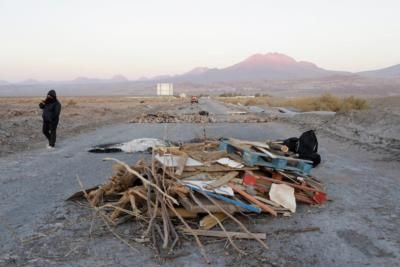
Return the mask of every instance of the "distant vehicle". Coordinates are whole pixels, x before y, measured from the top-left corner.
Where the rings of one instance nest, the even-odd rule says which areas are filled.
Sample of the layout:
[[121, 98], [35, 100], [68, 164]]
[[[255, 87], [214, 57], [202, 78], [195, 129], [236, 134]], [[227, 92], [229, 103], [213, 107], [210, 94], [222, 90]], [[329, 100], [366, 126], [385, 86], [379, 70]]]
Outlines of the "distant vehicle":
[[198, 97], [194, 96], [192, 96], [191, 99], [191, 104], [196, 103], [198, 104]]

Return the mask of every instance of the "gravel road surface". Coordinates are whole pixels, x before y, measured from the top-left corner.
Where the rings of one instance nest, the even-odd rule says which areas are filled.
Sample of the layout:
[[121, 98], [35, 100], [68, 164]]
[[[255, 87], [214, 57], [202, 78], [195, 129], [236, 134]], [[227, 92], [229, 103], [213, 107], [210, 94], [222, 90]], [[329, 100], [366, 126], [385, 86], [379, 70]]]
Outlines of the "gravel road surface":
[[[272, 122], [268, 123], [218, 123], [202, 125], [196, 124], [120, 124], [109, 126], [65, 140], [61, 140], [56, 150], [50, 152], [44, 148], [0, 158], [0, 266], [158, 266], [162, 263], [166, 266], [207, 266], [201, 257], [194, 242], [186, 240], [179, 249], [175, 257], [164, 262], [155, 259], [152, 249], [144, 245], [133, 243], [137, 251], [132, 250], [118, 240], [97, 220], [92, 224], [92, 212], [86, 206], [64, 202], [66, 198], [80, 189], [75, 176], [79, 175], [87, 188], [102, 183], [111, 173], [111, 163], [102, 161], [104, 155], [87, 153], [85, 149], [97, 144], [128, 141], [135, 138], [148, 137], [182, 141], [203, 137], [205, 127], [207, 137], [233, 137], [254, 140], [286, 138], [300, 135], [298, 127], [285, 123]], [[365, 266], [397, 266], [400, 261], [400, 233], [397, 228], [400, 223], [400, 195], [398, 191], [400, 162], [388, 160], [373, 151], [367, 151], [353, 144], [337, 141], [322, 135], [319, 139], [322, 164], [312, 172], [326, 184], [330, 201], [322, 207], [299, 206], [297, 212], [290, 217], [273, 218], [267, 215], [240, 218], [252, 232], [267, 232], [269, 249], [261, 249], [254, 241], [238, 241], [239, 246], [246, 249], [248, 256], [238, 258], [233, 248], [224, 248], [225, 242], [205, 239], [207, 252], [214, 266]], [[136, 223], [126, 223], [117, 229], [126, 239], [136, 235]], [[144, 153], [126, 154], [118, 153], [111, 156], [131, 163], [149, 155]], [[224, 112], [219, 103], [206, 101], [205, 107], [211, 112]], [[311, 227], [318, 227], [320, 231], [302, 232]], [[236, 226], [227, 223], [228, 230], [238, 230]]]

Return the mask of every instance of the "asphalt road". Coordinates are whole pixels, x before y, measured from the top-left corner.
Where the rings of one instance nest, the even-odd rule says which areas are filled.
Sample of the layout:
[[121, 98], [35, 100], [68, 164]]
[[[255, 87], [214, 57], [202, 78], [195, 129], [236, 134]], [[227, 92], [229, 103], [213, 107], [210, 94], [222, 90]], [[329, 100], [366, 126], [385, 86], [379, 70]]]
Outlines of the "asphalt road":
[[[56, 150], [50, 152], [44, 148], [35, 151], [17, 154], [0, 159], [0, 266], [128, 266], [137, 265], [156, 266], [152, 250], [142, 245], [135, 245], [139, 252], [132, 251], [106, 231], [96, 238], [88, 238], [89, 225], [87, 218], [88, 211], [83, 207], [66, 203], [64, 199], [80, 189], [75, 176], [80, 176], [87, 188], [102, 183], [111, 173], [111, 163], [101, 161], [104, 155], [87, 153], [86, 149], [96, 144], [128, 141], [135, 138], [148, 137], [182, 141], [203, 137], [204, 129], [202, 125], [188, 124], [122, 124], [104, 128], [66, 140], [61, 140]], [[257, 217], [241, 218], [253, 232], [267, 232], [269, 249], [265, 251], [252, 241], [240, 241], [239, 245], [245, 247], [250, 256], [238, 259], [231, 248], [224, 249], [223, 243], [209, 243], [206, 248], [214, 265], [269, 266], [364, 266], [397, 266], [400, 261], [400, 233], [397, 228], [400, 223], [399, 162], [389, 162], [373, 151], [369, 152], [353, 145], [319, 136], [322, 164], [312, 172], [327, 185], [330, 201], [324, 207], [312, 207], [301, 205], [294, 216], [273, 218], [267, 215]], [[272, 122], [261, 124], [208, 124], [204, 126], [208, 137], [233, 137], [254, 140], [285, 138], [299, 135], [300, 131], [292, 125]], [[179, 257], [164, 262], [165, 266], [200, 266], [205, 265], [194, 243], [186, 242]], [[112, 156], [130, 163], [147, 156], [143, 153], [127, 154], [117, 153]], [[224, 112], [219, 103], [207, 102], [206, 107], [212, 112]], [[321, 231], [301, 233], [301, 230], [310, 227], [319, 227]], [[135, 229], [123, 228], [126, 234]]]

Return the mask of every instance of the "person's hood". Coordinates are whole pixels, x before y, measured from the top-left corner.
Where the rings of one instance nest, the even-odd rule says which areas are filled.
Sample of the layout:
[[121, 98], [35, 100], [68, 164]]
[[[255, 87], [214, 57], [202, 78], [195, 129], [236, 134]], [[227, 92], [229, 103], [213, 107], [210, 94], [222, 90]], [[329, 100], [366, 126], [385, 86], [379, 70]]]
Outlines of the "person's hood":
[[53, 99], [57, 99], [57, 96], [55, 90], [51, 90], [46, 94], [52, 97]]

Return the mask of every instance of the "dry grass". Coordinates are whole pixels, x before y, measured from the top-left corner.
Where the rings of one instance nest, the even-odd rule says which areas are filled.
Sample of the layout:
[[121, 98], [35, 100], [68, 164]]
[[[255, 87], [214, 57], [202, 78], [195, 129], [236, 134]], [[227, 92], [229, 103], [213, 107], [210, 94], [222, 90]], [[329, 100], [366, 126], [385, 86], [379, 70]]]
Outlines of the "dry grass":
[[317, 97], [307, 97], [289, 98], [285, 98], [265, 96], [244, 98], [228, 97], [220, 97], [219, 100], [228, 103], [237, 104], [241, 104], [246, 106], [257, 105], [261, 106], [280, 107], [291, 107], [297, 109], [301, 111], [328, 111], [343, 112], [351, 110], [360, 110], [368, 108], [368, 102], [364, 99], [352, 96], [348, 97], [340, 97], [329, 94], [325, 94]]

